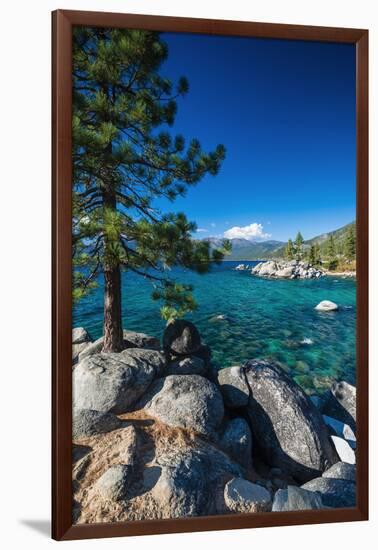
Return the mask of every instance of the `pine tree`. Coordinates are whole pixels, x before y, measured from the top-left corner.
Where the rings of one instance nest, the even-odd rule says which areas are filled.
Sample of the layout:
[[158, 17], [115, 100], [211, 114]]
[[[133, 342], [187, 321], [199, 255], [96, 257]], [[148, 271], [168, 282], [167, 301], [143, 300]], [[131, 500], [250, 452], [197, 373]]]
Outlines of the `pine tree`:
[[335, 270], [338, 264], [338, 260], [336, 254], [336, 250], [335, 243], [333, 235], [330, 235], [329, 239], [328, 240], [327, 247], [326, 249], [329, 263], [328, 266], [330, 270]]
[[309, 263], [312, 265], [316, 265], [316, 250], [315, 245], [311, 245], [309, 253]]
[[344, 244], [344, 253], [348, 260], [353, 260], [355, 259], [356, 251], [356, 247], [355, 230], [353, 226], [350, 226], [348, 229]]
[[314, 249], [315, 247], [314, 253], [315, 251], [315, 265], [318, 265], [322, 263], [321, 253], [321, 249], [319, 243], [316, 243]]
[[153, 282], [155, 286], [152, 298], [165, 300], [162, 313], [166, 318], [182, 314], [195, 307], [190, 286], [181, 284], [167, 277], [167, 268], [178, 264], [202, 273], [207, 272], [212, 261], [220, 262], [229, 243], [225, 242], [222, 250], [211, 250], [209, 243], [192, 239], [191, 235], [196, 229], [195, 223], [188, 221], [184, 214], [163, 214], [155, 205], [154, 198], [165, 198], [171, 201], [184, 194], [189, 186], [197, 183], [207, 174], [216, 175], [226, 154], [224, 147], [219, 144], [213, 152], [204, 153], [197, 139], [192, 139], [186, 147], [183, 136], [172, 137], [167, 130], [174, 123], [177, 106], [176, 99], [188, 91], [188, 84], [185, 78], [180, 79], [176, 87], [161, 74], [161, 65], [167, 57], [167, 48], [157, 32], [76, 27], [74, 31], [73, 50], [73, 228], [74, 298], [80, 298], [94, 287], [99, 273], [104, 274], [104, 351], [118, 351], [122, 348], [121, 269], [127, 269]]
[[295, 241], [295, 253], [297, 261], [302, 259], [302, 252], [303, 244], [304, 240], [302, 235], [301, 235], [300, 231], [298, 231]]
[[293, 243], [291, 239], [289, 239], [286, 246], [285, 251], [285, 255], [288, 260], [292, 260], [294, 256], [294, 250]]

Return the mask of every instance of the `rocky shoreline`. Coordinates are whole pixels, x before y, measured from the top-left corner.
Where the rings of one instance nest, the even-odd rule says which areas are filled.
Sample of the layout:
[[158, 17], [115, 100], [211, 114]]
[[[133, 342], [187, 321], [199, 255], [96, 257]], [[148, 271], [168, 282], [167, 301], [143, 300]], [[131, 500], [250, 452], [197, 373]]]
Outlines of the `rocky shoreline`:
[[255, 267], [250, 267], [249, 264], [243, 263], [239, 264], [233, 269], [237, 271], [250, 271], [252, 275], [268, 278], [287, 279], [310, 279], [319, 278], [325, 276], [330, 276], [346, 278], [352, 278], [356, 276], [355, 271], [345, 271], [343, 272], [329, 271], [322, 268], [313, 266], [307, 262], [295, 260], [288, 261], [280, 260], [268, 260], [260, 262]]
[[245, 512], [296, 510], [355, 506], [356, 389], [343, 381], [336, 383], [323, 395], [310, 397], [276, 364], [267, 360], [252, 358], [244, 364], [218, 370], [211, 363], [211, 350], [202, 342], [199, 332], [191, 322], [181, 320], [167, 325], [161, 343], [154, 337], [129, 331], [124, 332], [124, 350], [119, 353], [101, 353], [102, 339], [92, 342], [84, 328], [73, 329], [73, 514], [75, 522], [84, 523], [171, 518]]

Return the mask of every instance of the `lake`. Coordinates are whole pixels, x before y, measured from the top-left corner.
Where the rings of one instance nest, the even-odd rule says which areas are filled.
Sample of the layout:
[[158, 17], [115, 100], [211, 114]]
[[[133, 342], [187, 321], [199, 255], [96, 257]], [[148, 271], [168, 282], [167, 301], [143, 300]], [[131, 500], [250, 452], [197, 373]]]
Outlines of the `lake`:
[[[242, 363], [249, 359], [267, 357], [275, 360], [309, 393], [321, 392], [330, 386], [331, 381], [343, 379], [355, 385], [355, 360], [356, 280], [333, 277], [307, 280], [277, 280], [258, 278], [248, 273], [233, 270], [240, 262], [225, 261], [205, 275], [200, 275], [184, 269], [173, 269], [171, 275], [180, 281], [194, 285], [194, 295], [198, 304], [198, 309], [186, 317], [195, 323], [201, 334], [203, 341], [211, 347], [213, 362], [220, 368]], [[161, 338], [166, 323], [159, 316], [160, 304], [151, 299], [152, 284], [133, 273], [123, 273], [122, 302], [124, 328], [142, 332]], [[103, 308], [102, 278], [98, 288], [73, 307], [73, 327], [84, 326], [94, 339], [101, 336]], [[321, 300], [331, 300], [339, 305], [339, 311], [327, 313], [317, 312], [314, 308]], [[258, 262], [244, 262], [253, 267]]]

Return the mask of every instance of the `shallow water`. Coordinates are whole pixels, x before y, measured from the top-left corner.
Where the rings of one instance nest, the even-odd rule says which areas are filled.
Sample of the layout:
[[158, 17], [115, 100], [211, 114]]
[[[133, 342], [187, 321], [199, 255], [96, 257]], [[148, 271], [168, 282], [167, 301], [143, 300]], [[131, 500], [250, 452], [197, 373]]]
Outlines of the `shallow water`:
[[[316, 280], [272, 280], [255, 277], [248, 272], [240, 272], [232, 270], [239, 262], [224, 262], [219, 266], [215, 266], [209, 274], [199, 275], [186, 270], [176, 269], [172, 272], [178, 280], [195, 285], [194, 294], [198, 303], [198, 310], [186, 317], [194, 322], [200, 331], [203, 339], [212, 349], [214, 363], [220, 368], [242, 363], [249, 359], [267, 356], [278, 361], [304, 389], [310, 393], [328, 388], [333, 380], [344, 379], [355, 385], [355, 346], [356, 290], [355, 280], [332, 277], [326, 277]], [[122, 298], [124, 328], [144, 332], [161, 338], [165, 323], [160, 319], [159, 312], [160, 305], [150, 298], [152, 288], [150, 283], [131, 273], [124, 273], [123, 277]], [[74, 306], [73, 315], [73, 326], [85, 326], [94, 339], [102, 335], [102, 280], [100, 286], [90, 295]], [[316, 311], [314, 307], [325, 298], [339, 304], [339, 311], [326, 313]], [[247, 262], [252, 266], [258, 262]]]

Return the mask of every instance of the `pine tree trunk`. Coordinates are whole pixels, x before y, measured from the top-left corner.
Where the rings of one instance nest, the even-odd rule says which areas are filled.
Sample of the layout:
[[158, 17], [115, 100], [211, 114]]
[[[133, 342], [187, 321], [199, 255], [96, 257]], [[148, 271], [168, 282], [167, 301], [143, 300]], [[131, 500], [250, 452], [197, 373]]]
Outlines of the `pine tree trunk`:
[[123, 335], [121, 309], [121, 274], [119, 265], [116, 266], [104, 268], [104, 341], [103, 352], [120, 352], [123, 348]]
[[[123, 348], [123, 335], [121, 306], [121, 272], [119, 264], [115, 264], [113, 260], [105, 260], [104, 269], [104, 341], [103, 352], [120, 352]], [[115, 193], [108, 190], [104, 195], [104, 205], [108, 208], [116, 210], [116, 198]], [[104, 245], [105, 247], [105, 257], [108, 244], [105, 239]]]

